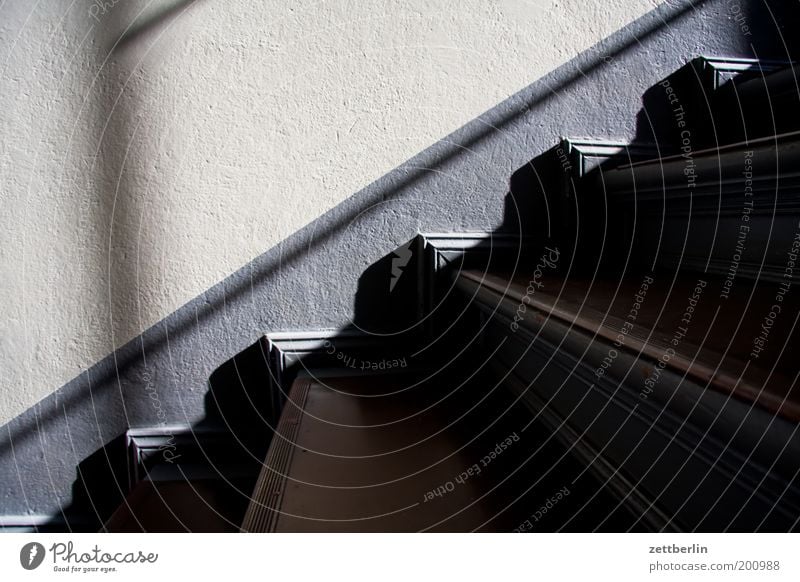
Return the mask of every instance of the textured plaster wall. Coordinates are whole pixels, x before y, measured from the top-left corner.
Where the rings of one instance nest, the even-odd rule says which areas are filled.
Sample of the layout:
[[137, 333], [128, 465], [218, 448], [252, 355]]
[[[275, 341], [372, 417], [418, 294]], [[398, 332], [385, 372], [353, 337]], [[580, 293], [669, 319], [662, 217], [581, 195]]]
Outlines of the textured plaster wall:
[[[570, 59], [572, 53], [624, 21], [623, 12], [647, 5], [558, 2], [560, 7], [496, 2], [427, 6], [387, 15], [376, 9], [371, 24], [359, 17], [366, 4], [251, 9], [247, 3], [203, 0], [151, 17], [170, 5], [153, 3], [128, 31], [133, 4], [118, 0], [99, 27], [86, 18], [91, 4], [73, 4], [62, 20], [62, 4], [53, 0], [38, 15], [19, 0], [0, 5], [0, 29], [4, 62], [2, 89], [2, 190], [6, 227], [2, 234], [2, 358], [7, 417], [57, 386], [61, 387], [0, 427], [0, 525], [91, 520], [92, 508], [80, 503], [79, 465], [106, 460], [107, 444], [130, 428], [208, 422], [209, 375], [269, 330], [336, 328], [351, 321], [356, 295], [381, 307], [388, 298], [387, 280], [363, 293], [365, 270], [419, 232], [493, 230], [504, 221], [510, 174], [566, 136], [629, 140], [647, 134], [641, 94], [698, 54], [783, 58], [796, 35], [776, 33], [797, 20], [797, 4], [774, 0], [769, 10], [753, 8], [764, 0], [741, 1], [752, 35], [744, 35], [727, 0], [669, 0]], [[468, 46], [451, 51], [456, 39]], [[322, 31], [325, 22], [342, 26]]]
[[[116, 0], [41, 1], [8, 0], [0, 5], [0, 177], [3, 225], [0, 236], [0, 426], [260, 254], [395, 167], [658, 4], [655, 0], [547, 0], [356, 2]], [[298, 302], [290, 289], [285, 295], [287, 309]]]

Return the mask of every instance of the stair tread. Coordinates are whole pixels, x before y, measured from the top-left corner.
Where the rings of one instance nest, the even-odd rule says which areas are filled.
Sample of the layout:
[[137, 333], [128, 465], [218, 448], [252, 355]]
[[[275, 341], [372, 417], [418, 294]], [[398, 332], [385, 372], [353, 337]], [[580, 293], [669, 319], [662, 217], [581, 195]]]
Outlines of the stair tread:
[[[796, 149], [800, 140], [800, 131], [793, 130], [773, 135], [763, 135], [753, 139], [713, 145], [708, 145], [690, 152], [693, 157], [698, 161], [709, 158], [712, 162], [727, 154], [738, 154], [742, 151], [761, 148], [766, 151], [779, 153], [783, 150]], [[672, 162], [679, 164], [684, 163], [687, 158], [683, 152], [666, 155], [658, 155], [651, 158], [639, 159], [625, 164], [621, 164], [605, 170], [606, 175], [634, 169], [652, 167], [660, 168]]]
[[[539, 281], [543, 286], [525, 300], [530, 277], [464, 271], [461, 276], [501, 294], [538, 312], [541, 323], [546, 315], [560, 320], [611, 344], [617, 339], [626, 322], [631, 322], [623, 344], [626, 349], [637, 351], [657, 362], [669, 348], [676, 350], [665, 365], [717, 390], [730, 393], [794, 420], [800, 419], [800, 390], [795, 389], [797, 349], [792, 345], [793, 325], [797, 312], [797, 301], [789, 296], [783, 307], [786, 315], [777, 319], [771, 328], [765, 348], [756, 359], [749, 357], [779, 285], [760, 282], [737, 281], [728, 299], [720, 299], [721, 280], [714, 277], [701, 277], [707, 284], [687, 326], [681, 322], [699, 277], [693, 274], [681, 275], [672, 286], [666, 278], [650, 285], [634, 321], [627, 318], [642, 283], [642, 277], [619, 281], [543, 277]], [[672, 341], [678, 328], [686, 328], [686, 334], [674, 345]]]
[[[293, 385], [243, 525], [245, 531], [419, 531], [424, 530], [469, 531], [481, 527], [496, 514], [487, 496], [481, 499], [483, 482], [478, 479], [465, 479], [462, 485], [453, 480], [481, 459], [470, 452], [467, 442], [454, 427], [459, 407], [439, 400], [450, 396], [427, 383], [419, 385], [393, 376], [346, 378], [299, 378]], [[448, 482], [453, 482], [453, 489], [440, 497], [431, 493]]]
[[124, 502], [112, 515], [105, 525], [105, 531], [120, 533], [153, 532], [236, 532], [236, 520], [241, 514], [241, 495], [237, 495], [232, 484], [225, 484], [213, 479], [204, 479], [160, 481], [146, 479], [135, 485]]

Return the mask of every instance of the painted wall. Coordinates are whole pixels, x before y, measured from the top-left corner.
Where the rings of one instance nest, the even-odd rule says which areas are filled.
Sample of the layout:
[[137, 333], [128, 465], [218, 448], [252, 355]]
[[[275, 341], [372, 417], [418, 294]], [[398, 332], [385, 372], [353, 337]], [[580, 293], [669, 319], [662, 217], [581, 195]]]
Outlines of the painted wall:
[[492, 230], [503, 222], [510, 175], [563, 136], [630, 140], [643, 131], [642, 93], [698, 54], [786, 57], [779, 30], [783, 2], [773, 2], [773, 15], [741, 1], [754, 34], [745, 36], [728, 0], [670, 0], [607, 37], [648, 5], [643, 3], [560, 2], [546, 5], [502, 2], [408, 7], [397, 13], [375, 12], [370, 19], [340, 3], [256, 10], [247, 3], [199, 0], [158, 17], [162, 4], [153, 4], [135, 21], [136, 5], [119, 0], [97, 24], [89, 16], [90, 2], [74, 4], [68, 13], [54, 0], [32, 15], [24, 2], [7, 2], [0, 8], [3, 54], [1, 157], [5, 230], [1, 235], [3, 417], [13, 419], [0, 429], [0, 525], [57, 519], [79, 481], [77, 467], [130, 427], [202, 422], [211, 372], [269, 330], [337, 328], [349, 322], [364, 270], [419, 232]]
[[245, 1], [97, 0], [28, 2], [13, 0], [0, 6], [0, 173], [4, 227], [0, 233], [0, 383], [0, 426], [231, 273], [396, 166], [653, 7], [655, 0], [630, 0], [612, 3], [596, 0], [407, 1], [398, 3]]

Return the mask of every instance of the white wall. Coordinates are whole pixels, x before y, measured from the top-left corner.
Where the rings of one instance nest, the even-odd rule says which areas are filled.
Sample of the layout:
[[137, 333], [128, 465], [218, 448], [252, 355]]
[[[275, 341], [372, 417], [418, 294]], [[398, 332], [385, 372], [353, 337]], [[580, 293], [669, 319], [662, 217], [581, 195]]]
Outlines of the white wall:
[[381, 175], [657, 5], [657, 0], [475, 0], [406, 2], [199, 0], [104, 0], [77, 0], [8, 0], [0, 5], [0, 180], [3, 227], [0, 234], [0, 424], [14, 417], [110, 352]]

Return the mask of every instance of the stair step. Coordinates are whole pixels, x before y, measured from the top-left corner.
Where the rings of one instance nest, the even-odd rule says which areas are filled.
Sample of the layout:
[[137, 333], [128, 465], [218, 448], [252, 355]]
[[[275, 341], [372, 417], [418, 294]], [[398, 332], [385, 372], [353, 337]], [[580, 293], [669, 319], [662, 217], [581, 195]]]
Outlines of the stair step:
[[800, 132], [788, 132], [784, 134], [766, 136], [759, 139], [716, 147], [706, 147], [698, 148], [696, 143], [687, 142], [687, 148], [683, 153], [641, 161], [604, 170], [597, 180], [597, 186], [614, 198], [631, 197], [644, 198], [651, 194], [660, 199], [673, 194], [692, 195], [729, 193], [742, 194], [743, 174], [747, 159], [754, 177], [753, 191], [774, 191], [776, 178], [780, 177], [782, 187], [794, 186], [798, 178], [797, 163], [800, 158]]
[[698, 293], [698, 275], [632, 275], [622, 280], [575, 279], [544, 275], [514, 276], [476, 271], [456, 273], [456, 288], [483, 317], [482, 337], [498, 375], [565, 444], [588, 471], [607, 481], [618, 499], [612, 507], [627, 506], [654, 530], [672, 526], [703, 531], [785, 531], [796, 526], [800, 508], [797, 467], [800, 445], [796, 430], [800, 416], [800, 395], [796, 387], [798, 354], [794, 338], [799, 299], [786, 294], [782, 307], [788, 315], [773, 322], [768, 343], [757, 359], [748, 354], [772, 305], [779, 286], [736, 281], [727, 300], [719, 298], [722, 280], [708, 277]]
[[575, 255], [591, 257], [591, 264], [583, 272], [593, 272], [600, 260], [606, 272], [619, 272], [622, 266], [637, 269], [691, 270], [726, 277], [732, 273], [738, 279], [776, 283], [800, 281], [800, 272], [789, 267], [800, 223], [800, 174], [797, 169], [800, 162], [800, 131], [738, 144], [695, 151], [690, 143], [686, 154], [645, 161], [603, 170], [594, 179], [582, 185], [577, 221], [581, 225]]
[[560, 445], [531, 423], [528, 408], [501, 386], [477, 381], [470, 385], [455, 385], [442, 378], [397, 377], [301, 378], [294, 383], [242, 526], [244, 532], [321, 532], [512, 531], [523, 526], [549, 498], [568, 487], [574, 490], [561, 500], [561, 513], [536, 521], [535, 528], [581, 530], [602, 522], [605, 529], [626, 529], [634, 523], [629, 513], [608, 512], [609, 495], [602, 487], [583, 477], [579, 492], [570, 483], [582, 470]]
[[711, 106], [714, 112], [716, 134], [714, 143], [729, 143], [745, 140], [751, 140], [777, 133], [784, 133], [800, 129], [800, 120], [796, 114], [800, 101], [797, 78], [798, 68], [789, 66], [771, 72], [765, 71], [757, 73], [750, 78], [735, 79], [715, 92]]
[[459, 475], [479, 460], [470, 456], [436, 405], [416, 394], [425, 387], [412, 388], [395, 377], [360, 377], [315, 379], [303, 377], [294, 383], [243, 525], [244, 531], [416, 531], [426, 529], [469, 530], [478, 528], [493, 517], [493, 511], [480, 498], [475, 480], [465, 482], [433, 503], [426, 495]]
[[244, 506], [245, 494], [236, 491], [247, 491], [247, 485], [250, 481], [222, 483], [217, 479], [188, 478], [184, 479], [157, 481], [146, 479], [136, 484], [126, 498], [125, 502], [115, 511], [105, 525], [104, 531], [115, 533], [159, 532], [164, 533], [195, 532], [237, 532]]
[[[718, 297], [724, 286], [720, 279], [685, 275], [672, 281], [649, 282], [645, 300], [637, 304], [634, 299], [641, 291], [643, 277], [615, 281], [543, 277], [538, 281], [542, 286], [534, 295], [528, 295], [529, 276], [510, 277], [466, 270], [461, 277], [495, 291], [519, 305], [524, 301], [538, 319], [553, 317], [594, 336], [598, 341], [612, 343], [622, 338], [625, 348], [650, 359], [654, 367], [660, 360], [667, 367], [720, 391], [760, 406], [794, 421], [800, 421], [800, 388], [793, 383], [800, 346], [794, 343], [793, 315], [777, 319], [771, 328], [768, 340], [755, 361], [751, 356], [765, 316], [768, 315], [780, 288], [777, 284], [739, 282], [725, 300]], [[629, 317], [633, 304], [637, 307], [635, 323]], [[652, 367], [643, 366], [640, 373], [653, 372]], [[787, 303], [783, 306], [790, 310], [793, 304]]]
[[798, 129], [795, 115], [791, 113], [798, 103], [796, 87], [793, 95], [789, 90], [794, 83], [794, 74], [791, 61], [698, 57], [668, 77], [649, 91], [646, 100], [648, 112], [655, 127], [656, 139], [667, 147], [680, 147], [682, 137], [690, 134], [696, 148], [734, 143]]

